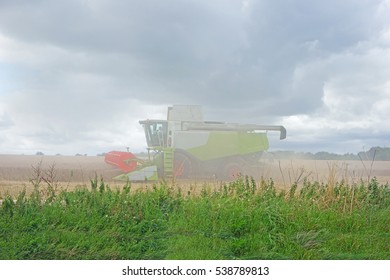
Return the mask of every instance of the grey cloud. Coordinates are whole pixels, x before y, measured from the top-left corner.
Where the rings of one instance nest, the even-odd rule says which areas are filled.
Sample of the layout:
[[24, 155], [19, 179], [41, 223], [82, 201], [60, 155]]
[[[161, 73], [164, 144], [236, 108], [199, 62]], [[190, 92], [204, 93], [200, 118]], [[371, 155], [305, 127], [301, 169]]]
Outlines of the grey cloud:
[[[381, 63], [375, 60], [382, 55], [370, 55], [370, 51], [379, 45], [375, 41], [389, 26], [389, 21], [379, 9], [381, 1], [307, 1], [248, 1], [245, 8], [241, 1], [104, 1], [56, 1], [42, 0], [38, 1], [0, 1], [0, 33], [22, 45], [22, 53], [31, 52], [27, 62], [19, 61], [12, 66], [16, 72], [24, 71], [23, 77], [14, 78], [13, 85], [18, 85], [15, 96], [7, 105], [16, 114], [15, 123], [20, 124], [22, 119], [27, 119], [32, 126], [48, 121], [53, 128], [37, 136], [43, 139], [46, 132], [54, 142], [63, 133], [83, 138], [88, 134], [76, 134], [80, 131], [96, 133], [99, 126], [112, 133], [116, 123], [126, 117], [134, 123], [148, 113], [134, 107], [147, 104], [163, 106], [176, 103], [204, 105], [209, 119], [254, 123], [274, 123], [286, 116], [299, 114], [312, 115], [333, 113], [324, 100], [329, 89], [346, 98], [354, 95], [359, 104], [348, 109], [351, 119], [359, 113], [363, 95], [376, 95], [388, 81], [388, 57]], [[373, 70], [374, 75], [364, 75], [365, 69]], [[382, 48], [389, 48], [385, 43]], [[374, 84], [382, 85], [379, 89]]]
[[[317, 3], [306, 1], [291, 2], [279, 1], [269, 2], [252, 0], [246, 13], [240, 10], [240, 1], [214, 4], [207, 1], [170, 1], [168, 6], [167, 2], [155, 1], [110, 2], [106, 1], [40, 1], [33, 6], [27, 1], [23, 7], [18, 5], [4, 9], [1, 15], [4, 30], [25, 40], [55, 45], [80, 52], [86, 52], [90, 59], [98, 61], [96, 68], [88, 71], [101, 71], [107, 75], [114, 75], [124, 87], [147, 87], [144, 91], [132, 92], [133, 96], [159, 102], [165, 99], [184, 100], [190, 99], [198, 103], [210, 103], [216, 106], [227, 107], [256, 105], [266, 114], [282, 111], [288, 114], [305, 110], [309, 112], [319, 106], [324, 77], [313, 77], [306, 92], [299, 88], [295, 93], [289, 84], [297, 65], [312, 58], [312, 53], [301, 47], [308, 41], [317, 40], [319, 47], [317, 54], [325, 56], [336, 51], [341, 51], [369, 37], [376, 23], [374, 18], [376, 6], [367, 1], [356, 3], [356, 1]], [[274, 96], [283, 97], [283, 110], [278, 110], [282, 104], [275, 101]], [[116, 59], [112, 61], [112, 53]]]

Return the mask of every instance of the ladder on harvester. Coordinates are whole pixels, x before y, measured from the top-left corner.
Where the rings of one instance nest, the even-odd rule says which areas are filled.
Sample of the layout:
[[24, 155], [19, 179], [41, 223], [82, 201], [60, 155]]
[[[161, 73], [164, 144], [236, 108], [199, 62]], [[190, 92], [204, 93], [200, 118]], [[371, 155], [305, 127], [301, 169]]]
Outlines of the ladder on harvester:
[[164, 176], [167, 178], [173, 178], [173, 173], [174, 155], [174, 149], [172, 148], [165, 148], [163, 149], [164, 157]]

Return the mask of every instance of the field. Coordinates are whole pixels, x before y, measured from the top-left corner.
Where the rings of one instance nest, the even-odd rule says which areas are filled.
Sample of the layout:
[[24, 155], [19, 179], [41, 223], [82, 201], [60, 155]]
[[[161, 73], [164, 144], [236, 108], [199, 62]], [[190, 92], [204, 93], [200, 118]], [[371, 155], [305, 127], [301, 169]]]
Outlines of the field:
[[[0, 198], [7, 194], [16, 195], [25, 188], [29, 194], [33, 188], [30, 180], [35, 178], [37, 174], [34, 172], [34, 168], [40, 166], [41, 171], [48, 171], [53, 168], [52, 179], [57, 182], [60, 187], [71, 190], [76, 186], [81, 185], [89, 185], [91, 179], [97, 176], [113, 187], [123, 185], [123, 182], [115, 182], [111, 179], [117, 175], [121, 174], [121, 172], [106, 164], [103, 157], [93, 156], [48, 156], [0, 155]], [[288, 159], [280, 160], [267, 158], [262, 160], [260, 165], [251, 169], [248, 173], [256, 178], [272, 179], [278, 189], [284, 189], [288, 188], [295, 182], [302, 183], [305, 178], [311, 181], [323, 182], [327, 183], [330, 180], [339, 181], [343, 180], [349, 183], [354, 183], [362, 180], [367, 182], [374, 177], [381, 183], [385, 183], [390, 181], [390, 161], [320, 161], [310, 160]], [[221, 183], [216, 179], [200, 179], [195, 181], [181, 181], [180, 183], [183, 187], [200, 186], [206, 183], [216, 184]], [[142, 187], [146, 184], [137, 184]]]
[[0, 156], [0, 179], [2, 204], [0, 208], [0, 259], [386, 259], [390, 259], [390, 190], [387, 183], [389, 162], [343, 162], [280, 160], [265, 160], [261, 168], [251, 171], [261, 179], [244, 176], [230, 182], [221, 182], [215, 179], [204, 181], [184, 181], [132, 184], [110, 180], [119, 172], [104, 164], [102, 157], [72, 157]]

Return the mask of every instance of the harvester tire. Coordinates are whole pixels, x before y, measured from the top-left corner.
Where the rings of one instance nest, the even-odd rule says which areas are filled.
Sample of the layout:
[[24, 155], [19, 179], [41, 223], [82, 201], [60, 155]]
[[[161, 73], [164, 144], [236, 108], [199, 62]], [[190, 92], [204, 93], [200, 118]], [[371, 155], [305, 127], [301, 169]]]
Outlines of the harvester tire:
[[174, 155], [173, 174], [175, 178], [181, 179], [188, 178], [191, 176], [192, 170], [191, 160], [185, 155], [182, 153], [175, 153]]
[[229, 162], [224, 166], [223, 171], [222, 177], [227, 180], [231, 181], [236, 179], [243, 174], [243, 165], [238, 162]]

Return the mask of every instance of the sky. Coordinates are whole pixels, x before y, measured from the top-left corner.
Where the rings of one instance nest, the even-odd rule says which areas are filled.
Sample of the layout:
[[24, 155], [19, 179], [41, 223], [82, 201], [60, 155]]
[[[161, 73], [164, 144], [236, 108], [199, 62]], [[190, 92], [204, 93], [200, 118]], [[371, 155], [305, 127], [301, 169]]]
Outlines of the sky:
[[202, 105], [205, 120], [255, 124], [282, 125], [287, 129], [287, 139], [280, 141], [276, 132], [269, 132], [270, 150], [291, 150], [299, 152], [313, 152], [356, 153], [374, 146], [390, 146], [390, 0], [294, 0], [165, 0], [134, 0], [130, 1], [114, 0], [0, 0], [0, 154], [33, 154], [37, 153], [73, 155], [77, 153], [94, 155], [114, 150], [146, 151], [146, 143], [142, 128], [138, 121], [145, 119], [166, 119], [167, 107], [176, 104]]

